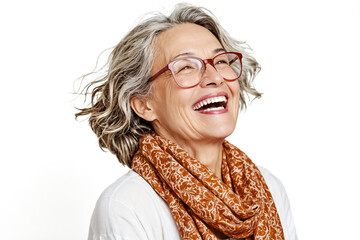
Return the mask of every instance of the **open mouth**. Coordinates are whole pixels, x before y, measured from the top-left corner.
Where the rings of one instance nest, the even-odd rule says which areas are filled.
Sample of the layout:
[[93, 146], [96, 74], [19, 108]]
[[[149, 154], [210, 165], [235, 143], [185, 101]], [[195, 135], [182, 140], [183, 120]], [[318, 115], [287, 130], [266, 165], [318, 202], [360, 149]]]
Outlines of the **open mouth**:
[[227, 104], [227, 100], [226, 96], [218, 96], [216, 97], [211, 97], [203, 100], [197, 103], [193, 106], [193, 110], [198, 111], [204, 112], [217, 111], [226, 109]]

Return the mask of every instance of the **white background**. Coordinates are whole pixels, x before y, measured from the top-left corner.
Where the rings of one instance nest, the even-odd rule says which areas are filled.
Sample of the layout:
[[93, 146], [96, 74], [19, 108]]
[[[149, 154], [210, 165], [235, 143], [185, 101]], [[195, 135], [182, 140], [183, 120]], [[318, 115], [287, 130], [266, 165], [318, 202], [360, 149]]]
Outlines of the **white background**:
[[[267, 168], [282, 180], [288, 192], [298, 233], [299, 239], [358, 239], [359, 211], [359, 155], [360, 53], [360, 1], [284, 1], [197, 1], [190, 2], [207, 7], [213, 11], [227, 31], [237, 38], [248, 42], [262, 66], [262, 70], [255, 81], [255, 86], [265, 95], [259, 100], [255, 100], [246, 112], [240, 114], [237, 128], [230, 140], [248, 154], [254, 162]], [[101, 51], [116, 44], [136, 22], [139, 16], [150, 11], [162, 11], [169, 12], [176, 1], [109, 1], [24, 1], [3, 1], [0, 6], [1, 42], [0, 47], [1, 87], [0, 216], [0, 239], [62, 240], [86, 239], [90, 217], [96, 201], [102, 190], [127, 170], [119, 164], [114, 156], [99, 149], [96, 138], [85, 121], [74, 121], [75, 96], [71, 94], [75, 80], [81, 75], [92, 70]]]

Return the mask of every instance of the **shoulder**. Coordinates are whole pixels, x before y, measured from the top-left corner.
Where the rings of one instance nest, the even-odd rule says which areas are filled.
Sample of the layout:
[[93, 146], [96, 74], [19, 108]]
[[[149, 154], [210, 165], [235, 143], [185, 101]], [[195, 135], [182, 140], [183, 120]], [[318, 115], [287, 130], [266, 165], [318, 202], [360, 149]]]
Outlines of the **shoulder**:
[[286, 193], [285, 189], [282, 183], [279, 178], [278, 178], [274, 175], [267, 169], [261, 166], [258, 166], [258, 167], [268, 186], [272, 194], [273, 195], [277, 195], [280, 197], [284, 196]]
[[163, 236], [167, 236], [172, 239], [176, 239], [173, 235], [179, 235], [169, 209], [165, 202], [160, 198], [147, 182], [131, 169], [129, 172], [120, 178], [106, 189], [101, 195], [97, 202], [95, 209], [92, 216], [89, 235], [89, 240], [108, 239], [162, 239]]
[[262, 174], [274, 200], [277, 209], [283, 228], [285, 236], [285, 239], [293, 240], [297, 240], [297, 237], [294, 223], [289, 201], [287, 195], [286, 191], [281, 181], [268, 170], [264, 167], [258, 166], [259, 169]]
[[153, 198], [156, 194], [148, 183], [140, 176], [135, 172], [130, 170], [128, 172], [104, 190], [99, 199], [98, 202], [118, 201], [133, 207], [142, 206], [144, 201], [140, 198], [142, 197]]

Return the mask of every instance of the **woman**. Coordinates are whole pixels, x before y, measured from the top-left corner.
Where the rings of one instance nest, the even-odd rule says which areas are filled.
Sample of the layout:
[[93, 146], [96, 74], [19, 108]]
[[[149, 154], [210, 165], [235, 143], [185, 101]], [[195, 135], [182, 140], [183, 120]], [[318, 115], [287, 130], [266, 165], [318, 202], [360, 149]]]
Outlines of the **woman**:
[[245, 154], [224, 139], [234, 131], [239, 109], [246, 108], [245, 95], [261, 96], [250, 84], [260, 68], [258, 64], [247, 52], [244, 44], [233, 39], [225, 32], [210, 13], [204, 9], [187, 5], [178, 5], [169, 17], [159, 14], [153, 15], [136, 26], [112, 51], [108, 71], [105, 77], [90, 84], [86, 90], [97, 84], [92, 91], [92, 103], [90, 107], [82, 109], [76, 116], [90, 115], [89, 122], [99, 139], [100, 147], [108, 149], [115, 154], [121, 163], [131, 168], [129, 172], [105, 190], [98, 201], [92, 217], [89, 239], [270, 239], [297, 239], [286, 195], [281, 183], [266, 170], [257, 168]]

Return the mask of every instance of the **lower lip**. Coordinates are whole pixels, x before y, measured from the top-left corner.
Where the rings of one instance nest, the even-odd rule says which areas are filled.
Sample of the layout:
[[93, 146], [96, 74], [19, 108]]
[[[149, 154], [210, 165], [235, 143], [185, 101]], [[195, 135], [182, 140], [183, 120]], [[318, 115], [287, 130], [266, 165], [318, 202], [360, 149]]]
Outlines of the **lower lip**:
[[228, 104], [225, 105], [227, 106], [223, 109], [211, 111], [203, 111], [205, 110], [196, 111], [202, 114], [220, 114], [228, 112]]

